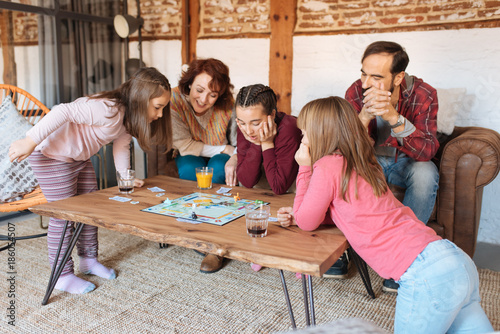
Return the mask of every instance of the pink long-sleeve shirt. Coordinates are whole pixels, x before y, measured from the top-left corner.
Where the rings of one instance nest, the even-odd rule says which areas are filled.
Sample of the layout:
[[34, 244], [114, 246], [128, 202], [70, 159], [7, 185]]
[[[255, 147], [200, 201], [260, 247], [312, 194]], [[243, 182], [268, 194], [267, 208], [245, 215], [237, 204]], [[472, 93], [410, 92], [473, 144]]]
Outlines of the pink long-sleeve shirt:
[[343, 162], [343, 155], [330, 155], [322, 158], [314, 164], [312, 173], [311, 168], [306, 166], [300, 166], [297, 178], [297, 187], [293, 210], [297, 224], [302, 229], [311, 231], [318, 228], [320, 224], [334, 221], [336, 226], [342, 231], [352, 247], [366, 262], [373, 269], [383, 278], [391, 278], [398, 280], [416, 258], [429, 243], [441, 239], [433, 230], [417, 219], [412, 210], [399, 202], [389, 190], [378, 198], [374, 195], [372, 187], [362, 177], [358, 177], [357, 185], [358, 191], [358, 199], [355, 195], [356, 173], [352, 175], [349, 185], [347, 196], [349, 202], [344, 201], [341, 196], [341, 174]]
[[113, 141], [113, 154], [116, 170], [123, 170], [130, 167], [130, 151], [129, 147], [132, 136], [127, 133], [123, 123], [124, 111], [114, 106], [114, 102], [102, 99], [90, 99], [85, 96], [70, 103], [57, 105], [31, 129], [25, 134], [38, 144], [35, 150], [40, 151], [44, 155], [50, 158], [67, 162], [87, 160], [99, 151], [101, 147]]

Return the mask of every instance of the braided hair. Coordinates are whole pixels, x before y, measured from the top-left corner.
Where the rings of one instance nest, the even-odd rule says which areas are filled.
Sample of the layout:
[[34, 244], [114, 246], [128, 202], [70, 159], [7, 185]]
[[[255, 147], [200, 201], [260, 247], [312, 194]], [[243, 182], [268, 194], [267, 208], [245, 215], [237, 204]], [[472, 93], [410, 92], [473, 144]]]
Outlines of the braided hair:
[[273, 111], [277, 109], [277, 98], [273, 90], [269, 87], [262, 84], [256, 84], [254, 85], [246, 86], [240, 89], [238, 93], [236, 98], [235, 105], [244, 108], [260, 104], [264, 107], [264, 110], [267, 115], [271, 115]]

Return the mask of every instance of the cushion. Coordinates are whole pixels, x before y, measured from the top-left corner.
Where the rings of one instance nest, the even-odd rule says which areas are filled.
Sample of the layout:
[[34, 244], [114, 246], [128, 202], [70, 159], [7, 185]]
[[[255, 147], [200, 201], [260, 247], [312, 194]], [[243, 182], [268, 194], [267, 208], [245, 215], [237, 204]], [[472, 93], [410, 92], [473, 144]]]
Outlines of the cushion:
[[18, 111], [12, 101], [10, 95], [4, 98], [0, 108], [0, 141], [0, 203], [10, 202], [21, 199], [22, 196], [33, 191], [38, 183], [31, 168], [27, 159], [19, 163], [15, 162], [11, 163], [8, 156], [8, 151], [12, 142], [24, 138], [26, 133], [32, 126]]
[[453, 132], [458, 113], [460, 109], [464, 103], [464, 99], [466, 95], [466, 88], [459, 88], [443, 89], [437, 88], [436, 91], [437, 91], [438, 101], [439, 107], [437, 115], [437, 131], [444, 134], [449, 135]]

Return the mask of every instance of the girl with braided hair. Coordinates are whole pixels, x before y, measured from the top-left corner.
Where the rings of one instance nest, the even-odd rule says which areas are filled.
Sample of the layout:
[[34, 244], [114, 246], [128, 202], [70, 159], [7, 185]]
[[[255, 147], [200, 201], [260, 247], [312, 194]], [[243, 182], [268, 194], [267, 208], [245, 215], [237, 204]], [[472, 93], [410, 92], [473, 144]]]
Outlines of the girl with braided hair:
[[[113, 153], [116, 170], [124, 170], [130, 168], [130, 143], [132, 136], [136, 137], [142, 149], [148, 150], [151, 144], [171, 146], [171, 129], [169, 104], [171, 88], [167, 78], [154, 68], [142, 68], [136, 74], [117, 89], [78, 99], [73, 102], [56, 106], [31, 129], [27, 133], [25, 138], [12, 143], [9, 152], [10, 161], [21, 161], [29, 156], [30, 164], [45, 196], [49, 202], [96, 191], [97, 187], [96, 176], [90, 159], [103, 146], [113, 141]], [[116, 277], [114, 270], [104, 266], [97, 261], [98, 249], [97, 226], [84, 225], [77, 244], [81, 272], [111, 279]], [[74, 231], [74, 222], [50, 218], [47, 237], [50, 266], [61, 261]], [[96, 285], [74, 275], [73, 261], [71, 257], [66, 264], [54, 288], [76, 294], [82, 294], [94, 290]], [[60, 240], [62, 244], [59, 260], [55, 260]], [[141, 187], [145, 181], [136, 179], [133, 186]], [[68, 226], [64, 235], [62, 231]]]
[[239, 92], [236, 99], [236, 121], [238, 126], [237, 149], [237, 176], [240, 183], [248, 188], [264, 184], [278, 194], [284, 194], [294, 183], [299, 168], [294, 158], [294, 152], [298, 149], [301, 139], [301, 132], [297, 127], [295, 117], [278, 111], [276, 106], [277, 100], [275, 93], [270, 87], [260, 84], [243, 87]]
[[[283, 194], [294, 184], [298, 169], [298, 165], [293, 157], [301, 142], [301, 131], [297, 128], [296, 117], [277, 111], [277, 99], [275, 93], [270, 87], [260, 84], [242, 87], [235, 101], [236, 121], [238, 126], [237, 147], [237, 176], [240, 183], [244, 186], [250, 188], [255, 186], [269, 188], [276, 194]], [[251, 264], [251, 268], [255, 271], [261, 270], [261, 265]]]

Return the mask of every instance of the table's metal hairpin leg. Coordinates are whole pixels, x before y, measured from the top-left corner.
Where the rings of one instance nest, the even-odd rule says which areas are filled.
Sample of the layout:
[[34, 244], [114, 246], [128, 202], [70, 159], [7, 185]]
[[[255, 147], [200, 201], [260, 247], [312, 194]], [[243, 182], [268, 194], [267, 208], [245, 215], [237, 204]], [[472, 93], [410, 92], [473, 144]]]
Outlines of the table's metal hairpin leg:
[[63, 242], [64, 237], [68, 226], [71, 223], [67, 222], [63, 230], [59, 244], [59, 246], [54, 262], [49, 280], [49, 283], [43, 300], [41, 305], [46, 305], [51, 294], [52, 293], [64, 267], [67, 262], [83, 228], [84, 224], [80, 223], [76, 223], [75, 230], [72, 237], [60, 263], [58, 264], [59, 257]]
[[67, 229], [70, 223], [69, 224], [68, 220], [64, 226], [61, 237], [59, 242], [58, 247], [55, 258], [54, 262], [51, 269], [51, 273], [49, 277], [49, 283], [47, 288], [47, 292], [52, 283], [54, 275], [56, 269], [62, 246]]
[[350, 247], [349, 249], [348, 247], [348, 254], [355, 264], [364, 284], [366, 289], [368, 293], [372, 298], [373, 299], [375, 299], [375, 295], [372, 289], [371, 282], [367, 266], [365, 261]]
[[311, 309], [311, 323], [314, 327], [316, 325], [315, 318], [315, 312], [314, 303], [313, 290], [312, 279], [311, 275], [308, 275], [309, 291], [309, 297]]
[[[312, 279], [311, 275], [302, 274], [302, 281], [304, 300], [305, 309], [306, 323], [307, 326], [313, 325], [314, 327], [316, 324], [315, 318], [314, 299], [313, 294]], [[308, 300], [307, 291], [309, 288], [309, 302]], [[307, 279], [307, 284], [306, 282]]]
[[293, 330], [294, 329], [296, 329], [296, 325], [290, 300], [289, 296], [285, 279], [282, 270], [279, 270], [280, 275], [283, 289], [285, 296], [286, 301], [289, 314]]
[[309, 304], [308, 299], [308, 295], [306, 279], [306, 275], [304, 274], [302, 274], [302, 283], [303, 293], [305, 312], [306, 325], [309, 326], [310, 326]]

